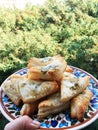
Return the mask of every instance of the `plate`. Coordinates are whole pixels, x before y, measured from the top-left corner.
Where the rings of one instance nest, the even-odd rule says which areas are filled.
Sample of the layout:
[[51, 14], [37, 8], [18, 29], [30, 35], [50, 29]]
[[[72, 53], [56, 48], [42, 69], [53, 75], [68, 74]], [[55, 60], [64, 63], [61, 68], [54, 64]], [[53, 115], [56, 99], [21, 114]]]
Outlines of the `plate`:
[[[41, 125], [41, 130], [48, 130], [46, 129], [53, 130], [64, 130], [68, 129], [73, 130], [77, 130], [83, 128], [87, 126], [93, 122], [98, 118], [98, 80], [90, 74], [87, 72], [83, 70], [76, 67], [70, 66], [73, 70], [74, 75], [76, 75], [78, 77], [83, 77], [87, 75], [91, 76], [90, 77], [90, 85], [89, 83], [88, 88], [92, 91], [93, 95], [93, 97], [91, 101], [90, 102], [88, 109], [85, 114], [83, 121], [81, 122], [76, 119], [72, 119], [70, 116], [70, 110], [68, 110], [65, 112], [53, 115], [49, 117], [45, 118], [44, 119], [40, 121]], [[7, 119], [10, 121], [14, 120], [14, 119], [19, 117], [20, 115], [20, 113], [21, 107], [18, 107], [14, 104], [11, 101], [4, 93], [2, 89], [2, 85], [1, 84], [0, 97], [0, 109], [2, 113], [5, 117]], [[28, 70], [27, 67], [16, 72], [16, 74], [18, 74], [23, 75], [27, 73]], [[32, 119], [37, 120], [37, 115], [34, 115], [32, 118]], [[8, 78], [5, 80], [9, 80], [9, 76]]]

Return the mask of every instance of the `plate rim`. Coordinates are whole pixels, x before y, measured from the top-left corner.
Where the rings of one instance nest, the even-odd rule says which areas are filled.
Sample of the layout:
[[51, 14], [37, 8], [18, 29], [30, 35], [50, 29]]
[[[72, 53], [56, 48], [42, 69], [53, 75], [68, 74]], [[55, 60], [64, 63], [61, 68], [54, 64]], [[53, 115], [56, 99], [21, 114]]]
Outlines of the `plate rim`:
[[[91, 118], [84, 121], [83, 121], [82, 125], [81, 123], [77, 124], [74, 126], [65, 127], [59, 128], [40, 128], [40, 130], [67, 130], [65, 129], [70, 130], [77, 130], [82, 129], [93, 123], [96, 119], [97, 121], [98, 115], [98, 110], [96, 110], [96, 111], [92, 117]], [[1, 112], [8, 121], [11, 121], [15, 119], [15, 117], [13, 115], [9, 114], [9, 113], [6, 109], [4, 105], [2, 100], [2, 96], [3, 90], [2, 89], [2, 85], [5, 81], [9, 79], [9, 78], [12, 74], [16, 74], [20, 72], [20, 71], [27, 70], [29, 69], [26, 67], [24, 68], [23, 68], [13, 73], [5, 79], [1, 85], [0, 86], [0, 110]], [[93, 79], [95, 79], [93, 80], [97, 83], [95, 84], [98, 84], [98, 80], [91, 74], [84, 70], [80, 68], [69, 65], [71, 67], [74, 69], [79, 70], [82, 72], [86, 73], [88, 75]]]

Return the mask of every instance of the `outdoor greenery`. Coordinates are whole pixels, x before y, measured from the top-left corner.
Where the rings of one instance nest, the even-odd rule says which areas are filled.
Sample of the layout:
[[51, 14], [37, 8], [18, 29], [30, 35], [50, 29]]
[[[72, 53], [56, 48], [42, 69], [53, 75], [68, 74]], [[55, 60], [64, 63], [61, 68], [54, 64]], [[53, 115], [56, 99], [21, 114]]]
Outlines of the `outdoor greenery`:
[[69, 65], [72, 65], [78, 67], [87, 71], [92, 74], [97, 78], [98, 78], [98, 0], [47, 0], [47, 1], [44, 5], [38, 6], [31, 6], [29, 3], [24, 10], [20, 10], [16, 9], [13, 10], [9, 9], [0, 8], [0, 83], [2, 83], [5, 78], [15, 71], [27, 66], [27, 62], [30, 58], [31, 57], [35, 56], [36, 57], [41, 57], [52, 56], [58, 54], [60, 54], [65, 57], [65, 59]]

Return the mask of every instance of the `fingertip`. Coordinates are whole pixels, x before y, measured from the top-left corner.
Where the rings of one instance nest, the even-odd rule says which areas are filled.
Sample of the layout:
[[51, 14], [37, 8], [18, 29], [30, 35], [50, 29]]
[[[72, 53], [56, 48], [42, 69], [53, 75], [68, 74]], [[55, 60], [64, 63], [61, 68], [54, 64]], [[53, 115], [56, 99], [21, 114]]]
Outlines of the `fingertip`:
[[39, 122], [35, 120], [33, 120], [32, 123], [36, 125], [40, 126], [40, 122]]
[[31, 123], [30, 125], [32, 129], [39, 129], [40, 127], [40, 125], [38, 124]]

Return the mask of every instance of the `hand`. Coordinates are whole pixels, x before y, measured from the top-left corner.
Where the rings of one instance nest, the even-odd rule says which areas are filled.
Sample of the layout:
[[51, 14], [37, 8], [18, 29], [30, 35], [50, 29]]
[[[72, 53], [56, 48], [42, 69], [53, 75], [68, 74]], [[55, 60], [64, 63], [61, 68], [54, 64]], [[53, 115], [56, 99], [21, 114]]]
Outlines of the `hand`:
[[33, 120], [27, 116], [23, 116], [21, 117], [20, 117], [12, 121], [6, 125], [4, 130], [36, 130], [40, 128], [40, 123], [34, 120]]

